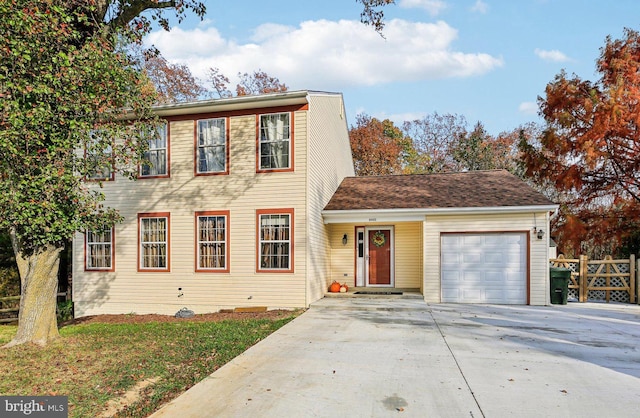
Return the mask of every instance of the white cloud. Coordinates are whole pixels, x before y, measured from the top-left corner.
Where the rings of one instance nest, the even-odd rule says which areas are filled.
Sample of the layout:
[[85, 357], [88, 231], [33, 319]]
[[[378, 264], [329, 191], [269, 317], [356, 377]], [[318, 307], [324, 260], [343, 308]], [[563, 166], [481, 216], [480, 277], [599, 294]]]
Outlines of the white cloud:
[[543, 50], [536, 48], [534, 52], [537, 56], [543, 60], [547, 61], [556, 62], [563, 62], [570, 61], [570, 58], [560, 51], [558, 50]]
[[487, 13], [489, 8], [488, 4], [484, 2], [481, 0], [476, 0], [475, 4], [470, 8], [470, 11], [476, 13], [485, 14]]
[[381, 120], [388, 119], [392, 121], [396, 127], [402, 128], [405, 121], [422, 120], [427, 114], [423, 112], [408, 112], [404, 113], [396, 113], [392, 114], [380, 113], [374, 116]]
[[251, 43], [240, 44], [222, 37], [215, 28], [186, 30], [176, 28], [169, 32], [158, 31], [150, 33], [147, 42], [155, 45], [170, 62], [185, 63], [197, 77], [205, 78], [208, 67], [217, 67], [235, 83], [233, 79], [238, 72], [250, 72], [260, 69], [279, 79], [293, 89], [343, 90], [346, 86], [373, 85], [398, 81], [432, 80], [454, 77], [468, 77], [486, 73], [502, 65], [502, 59], [483, 53], [465, 53], [452, 50], [452, 43], [457, 37], [457, 31], [444, 22], [424, 23], [395, 19], [387, 22], [383, 38], [370, 28], [356, 21], [331, 21], [323, 20], [302, 22], [298, 27], [270, 24], [261, 25], [255, 29]]
[[519, 106], [519, 111], [524, 114], [529, 115], [537, 115], [538, 109], [538, 105], [534, 102], [522, 102]]
[[447, 7], [447, 5], [444, 1], [440, 0], [400, 0], [399, 5], [402, 8], [420, 8], [425, 10], [433, 16], [437, 15]]

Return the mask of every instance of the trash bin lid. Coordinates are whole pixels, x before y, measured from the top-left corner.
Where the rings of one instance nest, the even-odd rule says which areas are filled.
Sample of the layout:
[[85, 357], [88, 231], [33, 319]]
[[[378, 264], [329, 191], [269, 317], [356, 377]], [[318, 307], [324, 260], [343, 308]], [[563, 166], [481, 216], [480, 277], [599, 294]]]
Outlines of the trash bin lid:
[[553, 278], [568, 278], [571, 276], [572, 270], [568, 268], [560, 267], [551, 267], [550, 270], [550, 276]]

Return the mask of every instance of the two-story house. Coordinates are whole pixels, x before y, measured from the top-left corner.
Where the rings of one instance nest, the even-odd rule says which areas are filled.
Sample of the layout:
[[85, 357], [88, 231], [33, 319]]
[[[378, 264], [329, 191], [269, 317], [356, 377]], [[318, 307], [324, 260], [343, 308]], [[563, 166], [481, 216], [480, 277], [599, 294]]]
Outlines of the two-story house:
[[304, 91], [257, 96], [248, 96], [158, 107], [157, 114], [167, 122], [148, 151], [149, 166], [141, 167], [138, 181], [117, 177], [103, 183], [107, 206], [118, 208], [125, 221], [106, 233], [77, 234], [74, 243], [73, 290], [76, 316], [104, 313], [155, 313], [172, 314], [185, 305], [199, 312], [210, 312], [237, 306], [304, 307], [323, 296], [330, 276], [329, 232], [320, 213], [344, 177], [354, 175], [343, 100], [340, 94]]
[[157, 107], [156, 112], [165, 121], [147, 154], [150, 165], [140, 167], [138, 181], [110, 175], [103, 185], [107, 206], [118, 208], [125, 221], [109, 231], [78, 233], [74, 239], [73, 292], [76, 316], [111, 313], [150, 313], [173, 314], [184, 306], [201, 313], [240, 307], [302, 308], [323, 297], [331, 281], [362, 287], [413, 289], [422, 293], [427, 301], [548, 304], [548, 244], [549, 214], [556, 206], [505, 171], [404, 176], [354, 177], [344, 105], [341, 94], [309, 91], [291, 92], [229, 98]]

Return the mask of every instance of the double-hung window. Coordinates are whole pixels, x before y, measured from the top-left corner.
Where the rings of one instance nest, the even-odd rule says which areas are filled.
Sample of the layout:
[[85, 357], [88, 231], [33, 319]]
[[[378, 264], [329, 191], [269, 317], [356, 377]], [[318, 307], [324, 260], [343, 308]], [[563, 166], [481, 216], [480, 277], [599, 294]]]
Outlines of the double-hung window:
[[213, 174], [228, 173], [227, 164], [227, 141], [226, 118], [214, 118], [216, 119], [197, 120], [197, 153], [196, 174]]
[[158, 127], [153, 138], [148, 141], [148, 149], [144, 155], [145, 163], [141, 166], [140, 177], [166, 177], [169, 175], [168, 158], [168, 127], [166, 123]]
[[197, 243], [196, 256], [196, 271], [203, 272], [229, 272], [228, 256], [229, 252], [228, 245], [229, 215], [228, 211], [211, 211], [207, 212], [196, 212]]
[[257, 270], [260, 272], [293, 272], [293, 209], [278, 209], [274, 210], [257, 210], [258, 248], [258, 257]]
[[114, 233], [113, 228], [99, 231], [86, 231], [85, 236], [85, 270], [90, 271], [114, 271]]
[[90, 138], [85, 149], [85, 158], [88, 171], [87, 180], [106, 181], [114, 180], [113, 159], [113, 153], [112, 146], [103, 142], [98, 131], [92, 131], [90, 134]]
[[143, 213], [138, 215], [139, 227], [139, 271], [170, 271], [170, 266], [169, 230], [170, 222], [170, 213]]
[[291, 123], [291, 112], [280, 113], [259, 115], [259, 148], [258, 152], [259, 158], [259, 171], [288, 171], [292, 169], [292, 146]]

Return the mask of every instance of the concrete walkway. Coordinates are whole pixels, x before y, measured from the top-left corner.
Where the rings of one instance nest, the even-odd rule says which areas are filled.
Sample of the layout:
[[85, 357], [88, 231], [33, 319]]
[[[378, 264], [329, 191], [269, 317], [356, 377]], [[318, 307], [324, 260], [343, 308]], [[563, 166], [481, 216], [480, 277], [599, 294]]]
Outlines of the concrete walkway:
[[420, 299], [362, 298], [326, 299], [314, 304], [311, 309], [220, 369], [154, 414], [153, 418], [180, 417], [496, 417], [640, 417], [640, 307], [636, 305], [573, 304], [548, 307], [427, 304]]

